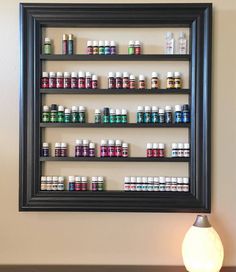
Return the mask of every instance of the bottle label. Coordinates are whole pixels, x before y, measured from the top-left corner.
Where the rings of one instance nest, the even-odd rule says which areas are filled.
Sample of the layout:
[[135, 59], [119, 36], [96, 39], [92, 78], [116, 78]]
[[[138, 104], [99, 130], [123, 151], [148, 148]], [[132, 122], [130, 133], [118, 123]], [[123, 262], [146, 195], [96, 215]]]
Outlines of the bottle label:
[[40, 190], [44, 191], [47, 190], [47, 186], [46, 182], [41, 182], [41, 185]]
[[63, 78], [57, 78], [56, 81], [56, 87], [59, 88], [63, 88]]
[[153, 156], [153, 150], [151, 149], [147, 149], [146, 154], [148, 158], [154, 157]]
[[156, 112], [154, 112], [150, 115], [152, 116], [151, 120], [152, 118], [152, 123], [158, 123], [158, 113]]
[[64, 189], [64, 183], [58, 183], [58, 189], [59, 191], [63, 191]]
[[75, 146], [75, 157], [82, 157], [83, 155], [83, 148], [80, 146]]
[[105, 53], [105, 49], [102, 45], [100, 48], [99, 46], [99, 55], [104, 55]]
[[141, 48], [142, 47], [138, 46], [134, 48], [134, 54], [136, 55], [140, 55], [141, 53]]
[[87, 49], [87, 54], [89, 55], [93, 55], [93, 47], [92, 46], [88, 46]]
[[129, 82], [129, 78], [123, 78], [123, 88], [125, 89], [129, 89], [129, 84], [130, 86]]
[[115, 89], [116, 87], [116, 85], [115, 78], [111, 77], [109, 77], [108, 80], [108, 89]]
[[182, 113], [180, 112], [175, 112], [175, 123], [181, 123], [182, 121]]
[[128, 157], [128, 148], [124, 148], [123, 146], [122, 151], [122, 157]]
[[174, 81], [174, 88], [180, 89], [182, 87], [181, 80], [180, 78], [175, 78]]
[[190, 113], [187, 111], [183, 111], [182, 118], [183, 116], [183, 123], [189, 123], [190, 121]]
[[95, 149], [94, 148], [90, 148], [89, 151], [89, 157], [95, 157]]
[[67, 148], [61, 148], [60, 152], [60, 156], [63, 157], [67, 157]]
[[121, 123], [121, 115], [116, 115], [116, 123]]
[[174, 149], [172, 149], [172, 157], [178, 157], [178, 150]]
[[128, 49], [128, 53], [129, 55], [133, 55], [134, 53], [134, 47], [130, 47], [129, 45]]
[[51, 44], [45, 44], [44, 47], [44, 54], [50, 55], [51, 53]]
[[115, 150], [114, 146], [108, 146], [108, 157], [114, 157], [115, 155]]
[[71, 122], [73, 123], [77, 123], [79, 121], [78, 118], [78, 113], [76, 112], [72, 112], [71, 117]]
[[158, 157], [165, 157], [165, 150], [163, 149], [158, 149]]
[[122, 87], [122, 78], [116, 78], [116, 87], [117, 89], [121, 89]]
[[100, 156], [103, 157], [107, 157], [108, 156], [107, 151], [107, 147], [105, 146], [101, 146], [100, 149]]
[[135, 80], [130, 80], [129, 85], [130, 83], [130, 89], [135, 89], [136, 87]]
[[116, 53], [116, 46], [111, 46], [110, 49], [111, 55], [115, 55]]
[[81, 182], [75, 182], [75, 191], [81, 191]]
[[127, 115], [122, 115], [121, 118], [121, 122], [123, 123], [127, 123]]
[[56, 88], [56, 78], [49, 78], [49, 88]]
[[79, 123], [85, 123], [86, 121], [86, 117], [85, 112], [79, 112], [79, 116], [78, 119]]
[[174, 79], [172, 78], [167, 78], [167, 83], [166, 87], [167, 89], [174, 88], [175, 88], [174, 85]]
[[183, 157], [184, 156], [184, 152], [183, 149], [178, 149], [178, 157]]
[[120, 146], [116, 146], [115, 149], [115, 156], [118, 157], [122, 157], [122, 147]]
[[42, 117], [42, 122], [49, 122], [50, 120], [49, 116], [51, 115], [47, 112], [43, 112]]
[[98, 188], [97, 183], [98, 182], [92, 182], [92, 191], [97, 191], [98, 190], [97, 186]]
[[83, 146], [83, 152], [82, 150], [83, 154], [83, 157], [88, 157], [89, 155], [89, 148], [87, 146]]
[[157, 150], [156, 148], [152, 150], [152, 156], [154, 157], [158, 157], [158, 148]]
[[71, 121], [71, 114], [65, 114], [64, 118], [65, 122], [66, 123], [70, 123]]
[[64, 88], [71, 88], [71, 78], [64, 78]]
[[95, 123], [101, 123], [101, 114], [95, 114]]
[[97, 89], [98, 87], [98, 81], [96, 80], [92, 80], [92, 89]]
[[139, 80], [139, 89], [145, 89], [145, 81], [143, 80]]
[[137, 123], [144, 123], [144, 113], [142, 112], [137, 112]]
[[105, 49], [105, 55], [110, 55], [111, 53], [110, 46], [106, 46]]
[[184, 149], [183, 153], [183, 157], [187, 157], [187, 159], [190, 155], [190, 150], [188, 149]]
[[54, 123], [57, 122], [57, 112], [51, 112], [50, 117], [50, 122]]
[[69, 191], [74, 191], [75, 189], [75, 183], [73, 182], [69, 182]]
[[76, 77], [72, 77], [71, 80], [71, 88], [75, 89], [78, 88], [78, 79]]
[[164, 123], [165, 122], [165, 118], [163, 113], [162, 113], [160, 114], [159, 115], [159, 123]]
[[99, 48], [96, 46], [94, 46], [93, 49], [93, 54], [95, 55], [99, 54]]
[[151, 88], [154, 89], [158, 89], [159, 87], [159, 83], [157, 78], [152, 78], [151, 81]]
[[41, 88], [45, 89], [43, 88], [49, 88], [49, 79], [45, 77], [41, 79]]
[[85, 88], [87, 89], [91, 89], [92, 87], [92, 79], [90, 78], [86, 78], [85, 83]]
[[149, 112], [145, 112], [144, 115], [144, 119], [145, 123], [151, 123], [151, 113]]
[[170, 123], [172, 123], [172, 112], [165, 112], [165, 122], [169, 124]]
[[82, 182], [81, 187], [82, 192], [83, 191], [87, 191], [88, 187], [88, 186], [87, 182]]
[[78, 81], [78, 88], [83, 89], [85, 88], [85, 78], [79, 78]]

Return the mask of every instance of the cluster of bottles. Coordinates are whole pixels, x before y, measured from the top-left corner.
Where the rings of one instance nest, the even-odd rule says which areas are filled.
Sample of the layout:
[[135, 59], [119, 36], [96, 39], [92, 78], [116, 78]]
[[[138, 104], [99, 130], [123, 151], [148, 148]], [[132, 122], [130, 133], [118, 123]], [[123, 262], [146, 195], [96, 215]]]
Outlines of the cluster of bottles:
[[[74, 38], [73, 34], [63, 34], [62, 41], [62, 54], [67, 55], [73, 55], [74, 53]], [[53, 53], [53, 46], [51, 38], [45, 37], [43, 47], [43, 54], [49, 55]]]
[[97, 177], [92, 177], [91, 180], [91, 186], [90, 186], [88, 178], [85, 176], [69, 176], [66, 180], [64, 176], [41, 176], [41, 185], [40, 187], [42, 191], [65, 191], [63, 190], [72, 191], [89, 191], [87, 190], [96, 191], [103, 191], [105, 186], [104, 185], [104, 177], [101, 176]]
[[[138, 80], [138, 85], [136, 82], [136, 77], [132, 74], [127, 73], [129, 72], [122, 72], [124, 73], [119, 72], [113, 73], [115, 72], [109, 72], [108, 75], [108, 89], [137, 89], [135, 88], [142, 89], [146, 89], [146, 80], [144, 75], [139, 75]], [[158, 89], [159, 87], [159, 77], [157, 73], [155, 72], [152, 73], [151, 84], [151, 88], [154, 89]]]
[[125, 158], [129, 156], [129, 152], [128, 143], [124, 142], [123, 142], [120, 140], [112, 140], [114, 139], [104, 140], [105, 139], [101, 140], [100, 153], [100, 157], [123, 157]]
[[158, 192], [156, 191], [181, 192], [188, 192], [189, 190], [189, 178], [187, 177], [166, 177], [162, 176], [158, 177], [157, 176], [153, 177], [145, 177], [147, 176], [142, 177], [140, 176], [136, 177], [132, 176], [133, 177], [125, 177], [124, 180], [124, 191], [153, 191]]
[[79, 71], [78, 73], [76, 72], [45, 72], [42, 73], [41, 84], [41, 88], [44, 89], [52, 88], [79, 89], [97, 89], [98, 87], [98, 79], [97, 75], [90, 73], [92, 72], [87, 72]]
[[87, 40], [87, 54], [90, 55], [116, 55], [117, 53], [117, 47], [115, 41], [106, 41], [108, 40], [102, 41], [93, 41], [89, 40], [88, 42]]
[[137, 41], [130, 40], [128, 44], [128, 54], [131, 55], [140, 55], [142, 53], [142, 49], [140, 41], [136, 40]]
[[172, 143], [172, 149], [171, 156], [174, 157], [186, 157], [186, 158], [190, 157], [190, 147], [189, 143]]
[[180, 32], [179, 35], [177, 46], [176, 47], [174, 35], [172, 32], [166, 32], [165, 37], [165, 54], [187, 54], [188, 50], [186, 35], [184, 32]]
[[148, 158], [161, 158], [165, 157], [165, 144], [163, 143], [147, 143], [146, 156]]
[[156, 106], [138, 106], [137, 111], [136, 119], [137, 123], [160, 123], [158, 124], [167, 123], [167, 124], [174, 123], [189, 123], [190, 121], [190, 114], [189, 105], [185, 104], [183, 105], [175, 105], [174, 108], [174, 113], [173, 111], [173, 107], [168, 105], [169, 106], [165, 106], [165, 110], [164, 108], [160, 108]]
[[94, 118], [95, 123], [127, 123], [128, 121], [128, 111], [125, 109], [115, 109], [107, 107], [104, 107], [102, 111], [99, 109], [95, 109], [95, 113]]
[[166, 88], [169, 89], [181, 89], [182, 87], [182, 80], [181, 73], [179, 72], [167, 72]]
[[82, 139], [77, 139], [75, 143], [75, 157], [95, 157], [96, 155], [96, 148], [95, 150], [96, 144], [93, 142], [88, 141], [90, 140]]
[[66, 108], [61, 105], [53, 104], [50, 106], [44, 105], [42, 111], [42, 122], [45, 123], [85, 123], [87, 118], [86, 109], [84, 106], [72, 106], [72, 108]]

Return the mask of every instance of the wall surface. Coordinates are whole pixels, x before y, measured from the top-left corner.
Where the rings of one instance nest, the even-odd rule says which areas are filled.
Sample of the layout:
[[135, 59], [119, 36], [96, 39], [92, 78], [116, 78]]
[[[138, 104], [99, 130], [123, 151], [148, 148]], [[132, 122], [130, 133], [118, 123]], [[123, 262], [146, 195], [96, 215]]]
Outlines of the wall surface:
[[[181, 244], [184, 234], [195, 218], [195, 214], [179, 214], [103, 213], [18, 213], [18, 138], [19, 134], [18, 121], [19, 52], [19, 0], [8, 0], [1, 4], [0, 17], [0, 24], [2, 41], [0, 45], [0, 67], [1, 79], [0, 104], [1, 128], [0, 143], [1, 147], [0, 158], [1, 163], [0, 172], [1, 189], [0, 194], [0, 264], [119, 264], [168, 265], [182, 264], [181, 251]], [[236, 265], [236, 226], [235, 199], [236, 129], [234, 122], [236, 111], [235, 103], [236, 99], [235, 66], [236, 57], [235, 56], [236, 40], [233, 27], [236, 22], [236, 0], [214, 0], [213, 42], [212, 134], [212, 212], [209, 218], [221, 237], [225, 248], [225, 265]], [[181, 2], [173, 0], [160, 2]], [[199, 2], [197, 1], [180, 1], [183, 2]], [[134, 3], [143, 1], [128, 1]], [[161, 1], [148, 1], [153, 3]]]

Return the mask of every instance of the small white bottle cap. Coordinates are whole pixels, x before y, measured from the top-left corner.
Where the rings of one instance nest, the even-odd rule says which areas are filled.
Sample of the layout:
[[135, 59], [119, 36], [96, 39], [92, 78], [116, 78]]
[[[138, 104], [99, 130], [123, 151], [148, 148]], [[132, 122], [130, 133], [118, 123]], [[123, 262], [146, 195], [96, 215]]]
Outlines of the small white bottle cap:
[[64, 106], [60, 105], [58, 107], [58, 111], [61, 111], [59, 112], [63, 111], [64, 113]]
[[74, 176], [70, 176], [68, 177], [69, 181], [70, 182], [74, 182], [75, 178]]
[[139, 75], [139, 80], [145, 80], [145, 76], [143, 75]]
[[84, 78], [85, 77], [85, 73], [83, 71], [79, 71], [78, 74], [79, 78]]
[[52, 182], [52, 177], [51, 176], [47, 176], [46, 178], [47, 182]]
[[79, 112], [84, 112], [85, 111], [85, 107], [83, 106], [79, 106]]
[[174, 77], [178, 78], [181, 77], [181, 73], [179, 72], [174, 72]]
[[82, 182], [87, 182], [87, 177], [86, 176], [82, 176], [81, 179]]
[[71, 73], [69, 72], [64, 72], [64, 77], [67, 78], [71, 77]]
[[171, 177], [165, 177], [165, 181], [166, 183], [170, 183], [171, 181]]
[[55, 148], [57, 148], [61, 147], [61, 143], [55, 143]]
[[67, 147], [67, 143], [62, 142], [61, 144], [61, 148], [66, 148]]
[[122, 109], [121, 112], [122, 115], [126, 115], [127, 114], [127, 110], [126, 109]]
[[116, 46], [115, 40], [114, 42], [113, 39], [110, 43], [110, 46]]
[[75, 182], [80, 182], [81, 181], [81, 177], [79, 176], [75, 176]]
[[182, 180], [184, 184], [188, 184], [189, 182], [189, 178], [187, 177], [183, 177]]
[[159, 181], [159, 177], [154, 177], [154, 183], [158, 183]]
[[115, 142], [116, 147], [117, 146], [121, 146], [121, 140], [117, 139]]
[[96, 47], [98, 46], [98, 41], [93, 41], [93, 46], [97, 46]]
[[51, 39], [47, 37], [45, 37], [45, 43], [51, 43]]
[[90, 41], [87, 41], [87, 46], [92, 46], [93, 42], [92, 44], [92, 41], [88, 40]]
[[42, 77], [48, 77], [49, 73], [48, 75], [48, 72], [43, 72], [42, 75]]
[[109, 146], [114, 145], [114, 140], [110, 139], [108, 141], [108, 145], [111, 145]]
[[115, 77], [115, 73], [113, 72], [109, 72], [108, 75], [109, 78], [114, 78]]
[[147, 143], [147, 149], [152, 149], [153, 148], [153, 144], [151, 143]]
[[145, 106], [145, 112], [150, 112], [151, 111], [151, 107], [149, 106]]
[[184, 32], [179, 32], [179, 38], [185, 38], [186, 36]]
[[112, 108], [111, 107], [109, 111], [110, 115], [112, 115], [110, 114], [115, 115], [116, 111], [116, 110]]
[[50, 108], [49, 110], [49, 106], [45, 105], [43, 107], [43, 111], [45, 112], [49, 112]]
[[72, 106], [72, 112], [78, 112], [78, 107], [76, 106]]
[[101, 110], [99, 109], [95, 109], [95, 114], [101, 114]]
[[147, 183], [148, 182], [148, 178], [145, 176], [143, 176], [142, 179], [142, 183]]
[[58, 179], [59, 184], [60, 183], [64, 183], [64, 177], [63, 176], [59, 176]]
[[139, 176], [137, 177], [136, 178], [136, 182], [138, 183], [142, 183], [142, 178], [143, 177]]
[[175, 105], [175, 111], [181, 111], [181, 105]]
[[158, 145], [159, 149], [164, 149], [165, 148], [165, 144], [163, 143], [159, 143]]
[[140, 45], [140, 41], [136, 40], [135, 43], [135, 45]]
[[172, 107], [168, 105], [166, 106], [165, 107], [165, 111], [172, 111]]
[[130, 40], [129, 43], [129, 45], [134, 45], [134, 41], [132, 40]]
[[58, 182], [58, 177], [57, 176], [53, 176], [52, 179], [53, 182]]
[[163, 108], [159, 108], [158, 112], [160, 113], [158, 114], [164, 114], [164, 109]]
[[130, 178], [130, 182], [132, 183], [136, 183], [136, 177], [132, 176]]
[[45, 182], [47, 180], [46, 176], [41, 176], [41, 182]]
[[172, 149], [177, 149], [177, 143], [172, 143]]
[[92, 80], [94, 81], [98, 79], [97, 75], [92, 75]]
[[156, 72], [152, 72], [152, 77], [157, 77], [157, 73]]
[[116, 115], [121, 115], [121, 113], [120, 109], [116, 109], [115, 113], [116, 111]]
[[161, 183], [165, 183], [165, 177], [164, 176], [160, 176], [159, 179], [160, 184]]
[[104, 41], [100, 40], [99, 42], [99, 46], [104, 46]]
[[135, 76], [131, 74], [129, 78], [131, 79], [129, 80], [135, 80]]
[[57, 72], [57, 77], [59, 78], [63, 77], [63, 72]]
[[148, 183], [153, 183], [154, 182], [154, 178], [152, 177], [148, 177]]
[[129, 77], [129, 73], [127, 72], [123, 72], [123, 77]]
[[123, 149], [124, 148], [128, 148], [128, 143], [124, 142], [122, 144]]
[[65, 114], [70, 114], [71, 112], [72, 111], [68, 108], [65, 109]]
[[86, 139], [83, 140], [83, 145], [88, 145], [89, 143], [90, 142]]
[[171, 78], [174, 77], [174, 73], [172, 72], [167, 72], [167, 78]]
[[130, 177], [129, 176], [125, 176], [124, 179], [124, 183], [130, 183]]
[[175, 177], [171, 177], [171, 183], [177, 183], [177, 178]]
[[41, 145], [45, 148], [49, 147], [49, 144], [45, 142]]
[[77, 72], [72, 72], [71, 75], [72, 78], [77, 78], [78, 75]]
[[184, 149], [189, 149], [190, 146], [189, 143], [184, 143]]
[[105, 41], [105, 46], [110, 46], [110, 42], [106, 40]]
[[152, 112], [157, 112], [158, 111], [158, 107], [156, 106], [152, 106]]
[[98, 182], [103, 182], [104, 181], [104, 177], [102, 176], [98, 176]]
[[166, 32], [165, 34], [166, 38], [172, 38], [173, 37], [173, 33], [171, 32]]
[[177, 183], [179, 184], [183, 183], [183, 178], [181, 177], [177, 177]]
[[101, 141], [101, 145], [107, 145], [107, 143], [108, 141], [104, 139], [102, 140]]
[[53, 78], [56, 77], [56, 73], [54, 72], [49, 72], [49, 77]]
[[86, 78], [90, 78], [91, 77], [91, 73], [90, 72], [86, 72], [86, 74], [85, 72]]
[[142, 106], [138, 106], [137, 110], [140, 111], [144, 111], [144, 107]]
[[158, 149], [158, 143], [153, 143], [153, 147], [152, 145], [153, 149]]
[[122, 74], [120, 72], [116, 72], [116, 77], [122, 77]]
[[97, 176], [93, 176], [92, 178], [92, 182], [97, 182], [98, 181], [98, 177]]
[[77, 139], [76, 141], [76, 145], [82, 145], [83, 141], [81, 139]]
[[183, 143], [178, 143], [177, 147], [178, 145], [178, 149], [183, 149]]
[[94, 142], [90, 142], [89, 144], [89, 148], [93, 148], [94, 150], [95, 146], [95, 143]]

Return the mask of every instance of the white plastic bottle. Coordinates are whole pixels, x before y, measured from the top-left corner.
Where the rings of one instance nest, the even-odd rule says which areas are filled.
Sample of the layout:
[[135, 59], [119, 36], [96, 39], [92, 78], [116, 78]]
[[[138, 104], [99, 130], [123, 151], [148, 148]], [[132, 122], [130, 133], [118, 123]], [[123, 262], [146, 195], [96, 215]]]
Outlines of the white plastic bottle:
[[178, 45], [178, 53], [181, 54], [187, 54], [187, 41], [186, 36], [184, 32], [180, 32], [179, 34]]
[[175, 43], [174, 36], [172, 32], [166, 32], [165, 37], [166, 41], [165, 39], [165, 54], [174, 54], [175, 50]]

